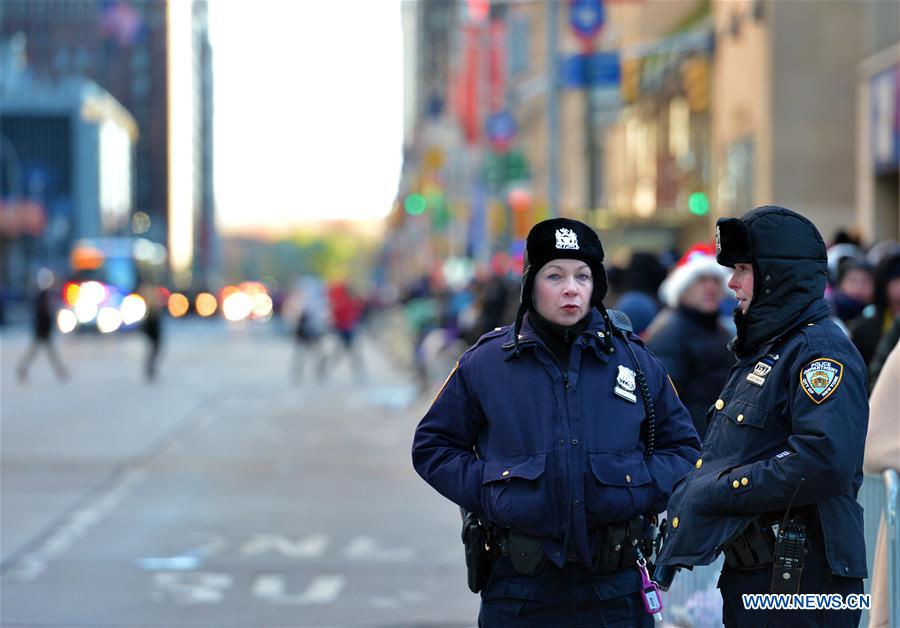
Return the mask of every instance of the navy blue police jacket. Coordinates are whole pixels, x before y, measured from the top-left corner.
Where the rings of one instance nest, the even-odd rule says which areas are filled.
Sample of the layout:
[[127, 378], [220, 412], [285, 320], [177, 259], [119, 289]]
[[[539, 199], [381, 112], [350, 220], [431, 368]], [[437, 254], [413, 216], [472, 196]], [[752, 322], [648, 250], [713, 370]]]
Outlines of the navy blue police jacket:
[[810, 304], [795, 326], [737, 360], [719, 397], [709, 411], [709, 425], [696, 468], [677, 485], [668, 506], [669, 531], [657, 564], [689, 566], [708, 564], [759, 515], [770, 515], [767, 520], [779, 520], [790, 504], [792, 508], [814, 505], [821, 528], [827, 561], [833, 575], [866, 578], [862, 507], [855, 501], [863, 478], [862, 463], [868, 419], [865, 366], [855, 346], [830, 318], [827, 304], [821, 299]]
[[591, 566], [597, 549], [597, 529], [602, 522], [618, 522], [664, 510], [675, 482], [693, 469], [700, 444], [692, 422], [659, 361], [632, 334], [629, 341], [645, 375], [656, 410], [655, 451], [647, 461], [640, 428], [646, 412], [637, 388], [632, 402], [614, 393], [622, 367], [634, 373], [635, 365], [622, 339], [615, 335], [612, 354], [605, 351], [606, 327], [596, 308], [585, 330], [573, 341], [568, 365], [561, 365], [532, 328], [526, 315], [520, 334], [518, 356], [515, 350], [512, 327], [501, 327], [485, 335], [462, 356], [416, 430], [412, 450], [413, 465], [419, 474], [441, 494], [469, 511], [481, 513], [488, 521], [523, 534], [540, 537], [546, 554], [560, 567], [571, 557]]

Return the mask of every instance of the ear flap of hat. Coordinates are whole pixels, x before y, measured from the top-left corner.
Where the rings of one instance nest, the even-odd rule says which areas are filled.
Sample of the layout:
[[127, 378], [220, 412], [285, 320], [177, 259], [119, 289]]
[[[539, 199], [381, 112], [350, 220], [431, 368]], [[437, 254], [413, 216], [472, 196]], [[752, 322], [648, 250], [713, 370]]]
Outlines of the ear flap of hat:
[[753, 244], [751, 231], [742, 220], [735, 218], [722, 218], [716, 222], [716, 261], [723, 266], [734, 267], [736, 263], [751, 263], [753, 258]]
[[592, 272], [594, 275], [594, 285], [592, 297], [592, 303], [596, 305], [602, 302], [606, 295], [608, 290], [608, 283], [606, 271], [604, 266], [601, 264], [595, 267], [592, 266]]

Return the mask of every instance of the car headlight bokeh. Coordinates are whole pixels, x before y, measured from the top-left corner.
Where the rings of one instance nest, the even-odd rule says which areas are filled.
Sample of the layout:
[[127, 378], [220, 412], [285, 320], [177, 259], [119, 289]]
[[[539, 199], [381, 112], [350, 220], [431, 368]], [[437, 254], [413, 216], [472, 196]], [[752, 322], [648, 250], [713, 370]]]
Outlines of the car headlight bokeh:
[[62, 334], [67, 334], [73, 331], [76, 327], [78, 323], [78, 319], [76, 315], [72, 310], [66, 309], [61, 309], [57, 315], [57, 325]]
[[253, 309], [253, 302], [250, 296], [240, 291], [229, 294], [222, 303], [223, 314], [227, 320], [234, 322], [246, 319], [251, 313]]
[[96, 281], [90, 281], [81, 284], [77, 294], [77, 303], [85, 302], [92, 303], [98, 306], [105, 301], [108, 295], [106, 287], [102, 284]]
[[123, 320], [122, 315], [118, 308], [110, 307], [102, 307], [97, 314], [97, 327], [100, 332], [105, 333], [111, 333], [117, 330], [121, 327]]
[[262, 293], [258, 293], [251, 296], [252, 306], [252, 314], [255, 319], [260, 320], [266, 320], [271, 317], [273, 309], [273, 303], [271, 298], [268, 294]]
[[77, 303], [80, 292], [80, 284], [70, 282], [65, 285], [63, 292], [63, 299], [66, 304], [71, 307]]
[[179, 318], [185, 315], [189, 308], [189, 302], [186, 296], [180, 293], [173, 293], [169, 296], [168, 303], [168, 308], [170, 315], [174, 318]]
[[92, 322], [98, 315], [99, 308], [97, 303], [85, 298], [80, 298], [75, 305], [74, 312], [78, 322], [84, 324]]
[[195, 302], [195, 309], [198, 315], [202, 317], [208, 317], [212, 315], [216, 312], [218, 305], [215, 296], [206, 292], [204, 292], [197, 295]]
[[145, 301], [140, 295], [134, 294], [130, 294], [123, 299], [120, 308], [121, 316], [123, 325], [132, 325], [142, 320], [147, 312], [147, 306]]

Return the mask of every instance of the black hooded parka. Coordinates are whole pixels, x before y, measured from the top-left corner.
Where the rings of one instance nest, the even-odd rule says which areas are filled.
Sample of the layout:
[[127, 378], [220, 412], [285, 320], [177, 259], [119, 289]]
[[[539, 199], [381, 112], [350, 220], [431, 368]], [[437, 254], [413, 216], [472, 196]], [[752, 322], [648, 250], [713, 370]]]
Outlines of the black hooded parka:
[[731, 345], [738, 358], [718, 399], [707, 413], [709, 427], [696, 468], [677, 485], [668, 506], [669, 534], [658, 561], [661, 565], [707, 565], [755, 519], [768, 522], [779, 518], [790, 505], [810, 514], [832, 575], [848, 578], [866, 578], [862, 509], [855, 499], [863, 478], [862, 464], [868, 417], [865, 365], [853, 344], [829, 317], [829, 308], [823, 297], [826, 278], [826, 248], [815, 226], [801, 215], [781, 207], [765, 205], [737, 219], [720, 219], [717, 225], [717, 258], [720, 264], [752, 263], [754, 278], [753, 296], [746, 315], [735, 312], [738, 333]]

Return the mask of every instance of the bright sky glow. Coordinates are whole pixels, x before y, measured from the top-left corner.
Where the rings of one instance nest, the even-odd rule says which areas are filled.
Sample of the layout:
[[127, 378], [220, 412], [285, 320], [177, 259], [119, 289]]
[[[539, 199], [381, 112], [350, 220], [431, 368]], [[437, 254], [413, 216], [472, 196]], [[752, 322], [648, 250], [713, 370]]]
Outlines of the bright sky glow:
[[189, 3], [168, 3], [169, 88], [170, 102], [169, 146], [169, 195], [170, 199], [169, 232], [170, 261], [178, 282], [185, 281], [190, 268], [193, 245], [193, 174], [192, 113], [194, 104], [193, 97], [191, 67], [191, 7]]
[[402, 158], [403, 72], [401, 16], [399, 0], [279, 0], [241, 1], [211, 0], [210, 23], [214, 63], [215, 171], [218, 223], [225, 232], [252, 231], [283, 232], [306, 222], [333, 219], [375, 219], [388, 214], [396, 193]]

